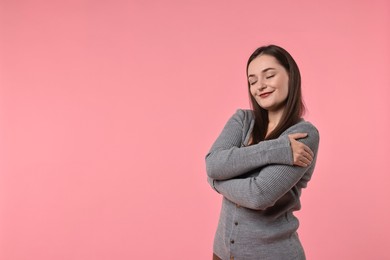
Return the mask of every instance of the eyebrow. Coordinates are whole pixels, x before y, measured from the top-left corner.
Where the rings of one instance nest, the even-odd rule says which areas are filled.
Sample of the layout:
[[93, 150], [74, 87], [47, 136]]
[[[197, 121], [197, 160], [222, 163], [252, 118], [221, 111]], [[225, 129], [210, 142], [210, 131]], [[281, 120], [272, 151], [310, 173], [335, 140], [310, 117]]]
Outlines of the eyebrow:
[[[269, 67], [269, 68], [264, 69], [263, 68], [262, 73], [266, 72], [270, 70], [277, 70], [274, 68]], [[247, 76], [249, 77], [247, 78], [252, 77], [257, 75], [251, 74]]]

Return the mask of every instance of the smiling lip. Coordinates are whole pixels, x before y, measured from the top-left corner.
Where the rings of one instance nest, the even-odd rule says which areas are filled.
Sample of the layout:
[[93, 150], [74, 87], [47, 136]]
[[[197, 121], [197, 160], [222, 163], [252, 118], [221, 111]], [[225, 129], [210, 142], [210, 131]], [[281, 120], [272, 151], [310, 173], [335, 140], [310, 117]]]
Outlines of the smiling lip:
[[264, 93], [263, 93], [259, 95], [261, 98], [265, 98], [269, 96], [269, 95], [273, 93], [274, 92], [266, 92]]

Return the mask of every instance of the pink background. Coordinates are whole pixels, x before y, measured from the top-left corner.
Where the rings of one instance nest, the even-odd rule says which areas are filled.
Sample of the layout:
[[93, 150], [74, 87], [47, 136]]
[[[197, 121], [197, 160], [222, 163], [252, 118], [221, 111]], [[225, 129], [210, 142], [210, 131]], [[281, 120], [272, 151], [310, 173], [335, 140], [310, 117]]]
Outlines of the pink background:
[[322, 260], [337, 259], [390, 259], [389, 156], [390, 130], [390, 2], [386, 0], [354, 1], [194, 1], [31, 1], [0, 1], [0, 260], [37, 259], [41, 260], [64, 259], [91, 260], [114, 259], [211, 259], [212, 243], [219, 215], [221, 197], [210, 189], [206, 181], [204, 156], [228, 119], [238, 108], [249, 108], [245, 76], [245, 61], [257, 46], [273, 43], [283, 46], [292, 54], [301, 68], [305, 101], [309, 110], [305, 117], [319, 128], [321, 135], [320, 151], [317, 169], [302, 198], [303, 209], [297, 214], [301, 221], [300, 234], [308, 259]]

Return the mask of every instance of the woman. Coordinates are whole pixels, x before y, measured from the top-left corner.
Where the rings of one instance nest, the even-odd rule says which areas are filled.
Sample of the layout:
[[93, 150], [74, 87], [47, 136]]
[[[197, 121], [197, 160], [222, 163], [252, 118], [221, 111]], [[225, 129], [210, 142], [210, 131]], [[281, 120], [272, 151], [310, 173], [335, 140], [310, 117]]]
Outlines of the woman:
[[274, 45], [259, 47], [249, 58], [247, 65], [248, 88], [253, 110], [238, 110], [229, 120], [206, 156], [206, 165], [209, 183], [215, 191], [223, 195], [223, 199], [219, 222], [214, 241], [214, 252], [213, 259], [257, 260], [262, 259], [278, 260], [293, 259], [305, 259], [305, 254], [297, 234], [299, 223], [293, 212], [300, 209], [300, 201], [301, 189], [306, 187], [314, 170], [319, 142], [319, 133], [313, 125], [303, 119], [304, 105], [302, 100], [300, 72], [294, 60], [288, 52], [282, 48]]

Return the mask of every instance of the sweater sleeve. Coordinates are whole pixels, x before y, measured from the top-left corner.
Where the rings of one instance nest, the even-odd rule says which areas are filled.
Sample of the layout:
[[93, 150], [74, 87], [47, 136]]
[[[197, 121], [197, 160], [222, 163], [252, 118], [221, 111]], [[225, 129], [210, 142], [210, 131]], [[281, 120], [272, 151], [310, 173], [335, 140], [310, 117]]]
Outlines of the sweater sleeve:
[[257, 144], [245, 147], [242, 147], [245, 115], [244, 111], [239, 109], [228, 121], [217, 139], [212, 146], [209, 152], [206, 156], [206, 169], [208, 177], [217, 180], [225, 180], [233, 178], [265, 165], [272, 164], [280, 164], [293, 165], [293, 157], [290, 145], [290, 142], [287, 135], [271, 140], [263, 141]]
[[300, 167], [296, 166], [275, 164], [276, 165], [269, 165], [260, 169], [258, 173], [254, 176], [241, 179], [234, 179], [219, 181], [215, 179], [212, 183], [215, 190], [220, 193], [229, 200], [244, 207], [259, 210], [263, 210], [274, 205], [278, 199], [282, 197], [287, 192], [294, 187], [307, 171], [314, 169], [317, 156], [319, 141], [319, 134], [316, 128], [307, 122], [291, 127], [291, 131], [287, 131], [285, 134], [296, 132], [308, 132], [308, 137], [299, 140], [309, 146], [315, 155], [314, 159], [311, 165], [307, 167]]

